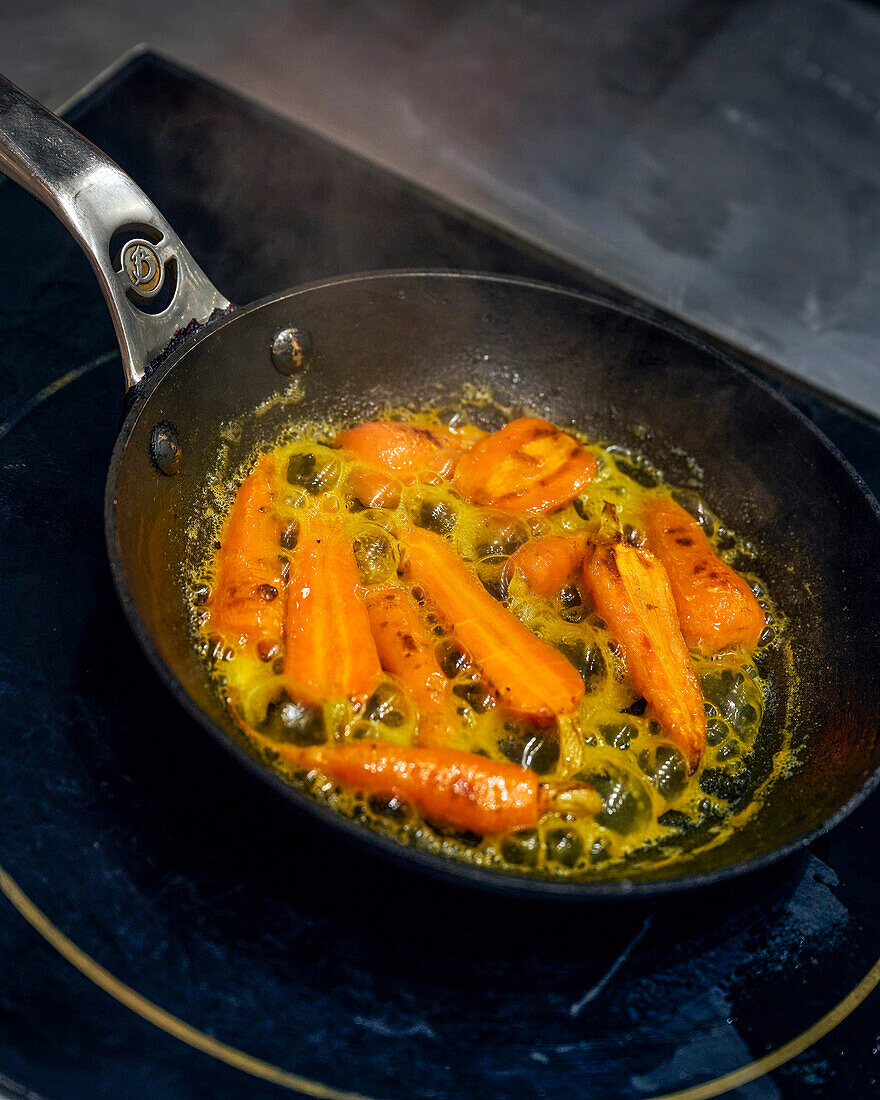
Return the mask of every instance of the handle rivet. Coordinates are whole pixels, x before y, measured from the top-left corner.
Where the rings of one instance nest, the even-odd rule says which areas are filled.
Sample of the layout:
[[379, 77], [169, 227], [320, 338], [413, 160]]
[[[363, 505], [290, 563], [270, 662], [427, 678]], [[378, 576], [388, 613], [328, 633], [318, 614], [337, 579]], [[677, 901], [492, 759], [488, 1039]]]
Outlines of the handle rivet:
[[286, 326], [277, 332], [272, 342], [271, 353], [273, 366], [283, 375], [291, 375], [307, 371], [310, 365], [313, 348], [312, 337], [306, 329]]
[[181, 452], [175, 429], [170, 422], [164, 421], [156, 424], [152, 429], [149, 448], [151, 460], [159, 471], [166, 476], [172, 476], [178, 474], [180, 466]]
[[165, 271], [163, 263], [156, 249], [147, 240], [135, 239], [126, 244], [122, 251], [122, 262], [123, 270], [134, 291], [142, 297], [151, 298], [156, 296], [164, 283]]

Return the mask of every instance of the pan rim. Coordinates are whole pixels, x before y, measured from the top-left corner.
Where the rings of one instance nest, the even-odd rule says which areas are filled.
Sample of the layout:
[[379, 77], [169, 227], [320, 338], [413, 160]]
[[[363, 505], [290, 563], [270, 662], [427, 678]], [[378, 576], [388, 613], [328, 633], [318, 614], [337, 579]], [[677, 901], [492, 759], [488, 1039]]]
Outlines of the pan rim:
[[742, 875], [758, 872], [797, 853], [836, 827], [859, 807], [880, 784], [880, 766], [868, 774], [856, 793], [827, 819], [797, 838], [746, 860], [699, 873], [665, 877], [563, 882], [479, 867], [400, 843], [341, 815], [307, 795], [262, 764], [197, 705], [164, 660], [138, 612], [125, 578], [116, 522], [116, 483], [128, 440], [153, 392], [170, 372], [198, 346], [241, 318], [282, 301], [334, 286], [375, 281], [434, 278], [489, 282], [531, 289], [588, 303], [670, 334], [720, 362], [754, 386], [810, 432], [846, 472], [880, 524], [880, 504], [857, 470], [816, 424], [751, 369], [673, 319], [660, 318], [631, 305], [621, 305], [597, 295], [543, 281], [508, 275], [446, 269], [390, 269], [347, 274], [316, 280], [268, 295], [213, 321], [178, 348], [127, 394], [125, 410], [108, 466], [104, 500], [105, 541], [115, 589], [126, 618], [142, 650], [171, 693], [190, 716], [257, 779], [275, 791], [298, 810], [309, 813], [367, 851], [383, 856], [396, 866], [420, 870], [445, 883], [531, 900], [581, 902], [655, 898], [724, 883]]

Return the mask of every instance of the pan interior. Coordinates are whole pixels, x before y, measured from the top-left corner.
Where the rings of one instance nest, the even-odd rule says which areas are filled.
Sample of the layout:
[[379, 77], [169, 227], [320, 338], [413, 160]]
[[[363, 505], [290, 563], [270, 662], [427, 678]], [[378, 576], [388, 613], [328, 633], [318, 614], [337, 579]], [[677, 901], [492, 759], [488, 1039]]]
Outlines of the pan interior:
[[[111, 560], [124, 605], [143, 644], [180, 698], [227, 743], [239, 737], [222, 708], [193, 645], [183, 579], [185, 563], [193, 555], [192, 520], [203, 506], [207, 477], [218, 467], [218, 450], [231, 471], [259, 444], [271, 442], [292, 420], [365, 419], [387, 405], [438, 404], [471, 386], [492, 391], [497, 400], [638, 450], [654, 463], [670, 484], [695, 487], [721, 516], [757, 546], [761, 574], [788, 620], [799, 686], [790, 732], [797, 766], [771, 789], [759, 812], [720, 847], [694, 851], [668, 867], [639, 869], [636, 880], [684, 879], [729, 868], [785, 848], [816, 830], [850, 803], [880, 764], [880, 695], [874, 671], [880, 658], [880, 636], [872, 610], [880, 596], [877, 570], [880, 530], [876, 508], [857, 481], [817, 434], [783, 402], [713, 352], [674, 333], [597, 301], [528, 282], [482, 277], [404, 273], [335, 280], [254, 305], [216, 327], [150, 380], [127, 418], [115, 452], [108, 485], [108, 530]], [[313, 348], [308, 371], [288, 380], [273, 368], [270, 350], [276, 332], [292, 325], [309, 332]], [[178, 474], [164, 477], [150, 460], [150, 437], [157, 424], [172, 425], [182, 454]], [[783, 721], [782, 696], [770, 703], [765, 721]], [[315, 807], [298, 790], [284, 786], [291, 799]], [[483, 872], [486, 883], [504, 876]], [[279, 783], [251, 756], [268, 780]]]

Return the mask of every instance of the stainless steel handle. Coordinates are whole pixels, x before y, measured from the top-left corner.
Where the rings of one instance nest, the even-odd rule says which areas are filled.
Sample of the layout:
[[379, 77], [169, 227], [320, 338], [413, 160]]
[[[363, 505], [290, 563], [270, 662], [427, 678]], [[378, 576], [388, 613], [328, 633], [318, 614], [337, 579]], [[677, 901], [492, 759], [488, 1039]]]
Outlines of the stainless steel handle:
[[128, 387], [138, 384], [152, 360], [162, 353], [178, 333], [194, 321], [199, 325], [231, 306], [207, 278], [155, 206], [125, 172], [84, 137], [0, 75], [0, 170], [43, 202], [59, 218], [86, 253], [96, 273], [112, 316], [119, 343]]

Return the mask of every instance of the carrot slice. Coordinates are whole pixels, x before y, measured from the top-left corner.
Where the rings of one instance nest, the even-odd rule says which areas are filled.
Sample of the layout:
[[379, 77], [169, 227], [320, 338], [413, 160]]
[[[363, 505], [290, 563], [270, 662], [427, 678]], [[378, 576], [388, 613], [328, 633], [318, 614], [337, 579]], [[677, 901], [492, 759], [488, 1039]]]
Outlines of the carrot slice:
[[319, 772], [341, 785], [360, 792], [398, 797], [412, 804], [426, 818], [434, 823], [471, 831], [481, 835], [499, 833], [535, 825], [544, 809], [536, 773], [517, 765], [490, 761], [478, 755], [446, 748], [402, 747], [367, 741], [362, 741], [340, 746], [301, 748], [288, 743], [272, 743], [272, 747], [288, 762], [311, 771]]
[[565, 535], [551, 535], [531, 539], [522, 545], [508, 560], [506, 569], [510, 578], [517, 573], [522, 576], [531, 591], [539, 596], [550, 597], [559, 593], [579, 569], [589, 543], [588, 534], [579, 532]]
[[216, 632], [233, 645], [259, 640], [264, 641], [268, 652], [274, 646], [280, 646], [283, 627], [283, 588], [280, 537], [281, 525], [273, 510], [276, 464], [274, 454], [263, 456], [239, 488], [221, 536], [221, 547], [217, 554], [212, 592], [206, 606], [208, 614], [207, 629]]
[[427, 747], [442, 747], [448, 743], [453, 722], [451, 686], [441, 669], [436, 656], [434, 643], [422, 622], [414, 603], [403, 589], [395, 586], [369, 588], [366, 598], [371, 628], [382, 667], [396, 677], [409, 691], [418, 709], [418, 744]]
[[284, 672], [307, 703], [319, 704], [322, 700], [343, 697], [364, 699], [373, 691], [381, 677], [381, 667], [372, 634], [351, 544], [339, 519], [329, 514], [320, 514], [309, 519], [292, 555], [285, 634]]
[[413, 424], [389, 421], [377, 421], [365, 423], [340, 433], [335, 440], [336, 445], [354, 454], [364, 462], [400, 476], [404, 480], [411, 480], [420, 470], [430, 467], [435, 461], [443, 468], [449, 461], [448, 449], [456, 450], [451, 434], [438, 429], [430, 429]]
[[409, 574], [428, 594], [452, 633], [480, 666], [485, 677], [505, 707], [516, 713], [546, 720], [575, 711], [584, 695], [584, 684], [578, 672], [558, 651], [535, 636], [505, 608], [495, 601], [443, 540], [421, 529], [413, 528], [407, 538]]
[[754, 650], [765, 627], [764, 613], [746, 581], [718, 557], [700, 525], [687, 511], [672, 500], [654, 500], [643, 509], [649, 546], [663, 563], [667, 571], [684, 638], [691, 645], [710, 655], [730, 646], [741, 645]]
[[459, 461], [454, 484], [464, 498], [478, 505], [496, 506], [518, 513], [539, 513], [551, 511], [567, 505], [590, 483], [597, 471], [597, 461], [578, 441], [546, 421], [536, 418], [519, 418], [479, 442]]
[[695, 770], [706, 743], [706, 721], [702, 695], [679, 624], [675, 605], [666, 572], [661, 562], [649, 551], [619, 543], [598, 545], [584, 568], [584, 579], [593, 597], [597, 611], [625, 650], [624, 661], [634, 684], [653, 709], [660, 724], [683, 751], [691, 773]]

